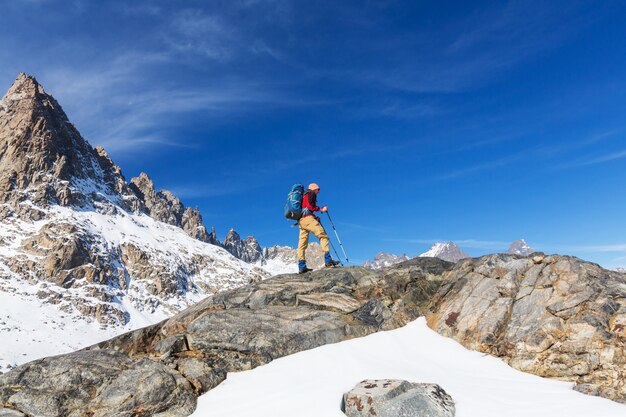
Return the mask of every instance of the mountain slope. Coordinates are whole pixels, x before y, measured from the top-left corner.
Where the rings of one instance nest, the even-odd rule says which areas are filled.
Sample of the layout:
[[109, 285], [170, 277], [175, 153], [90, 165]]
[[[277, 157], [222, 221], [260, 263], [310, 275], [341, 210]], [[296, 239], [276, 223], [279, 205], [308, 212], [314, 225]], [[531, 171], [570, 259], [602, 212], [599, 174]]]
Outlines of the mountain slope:
[[[21, 73], [0, 103], [0, 291], [20, 300], [22, 304], [11, 303], [1, 306], [0, 314], [23, 319], [21, 305], [53, 307], [64, 323], [97, 323], [99, 326], [82, 326], [93, 330], [81, 340], [72, 340], [68, 346], [73, 349], [102, 338], [99, 334], [110, 336], [107, 327], [119, 332], [162, 319], [217, 291], [245, 284], [269, 276], [262, 269], [238, 260], [223, 249], [212, 244], [199, 212], [186, 207], [168, 191], [157, 192], [148, 176], [143, 174], [127, 183], [120, 170], [101, 148], [93, 149], [69, 121], [58, 102], [43, 89], [33, 77]], [[29, 336], [9, 321], [0, 327], [0, 337], [11, 337], [30, 359]], [[12, 366], [24, 361], [0, 350], [0, 367]], [[54, 333], [53, 324], [48, 320], [37, 323], [48, 332]], [[49, 355], [67, 350], [63, 347], [50, 346]], [[26, 327], [39, 321], [36, 316], [22, 321]]]

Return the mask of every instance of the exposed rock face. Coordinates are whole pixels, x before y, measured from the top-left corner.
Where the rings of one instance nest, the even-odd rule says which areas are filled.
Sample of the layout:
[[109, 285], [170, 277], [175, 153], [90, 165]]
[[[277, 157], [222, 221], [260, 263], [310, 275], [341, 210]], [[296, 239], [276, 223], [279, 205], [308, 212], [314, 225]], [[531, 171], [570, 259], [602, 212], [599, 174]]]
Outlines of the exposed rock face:
[[207, 242], [218, 246], [221, 246], [221, 243], [220, 243], [214, 228], [213, 226], [210, 234], [209, 234]]
[[196, 396], [220, 383], [228, 372], [245, 370], [267, 363], [276, 358], [329, 343], [333, 343], [383, 330], [397, 328], [425, 313], [430, 300], [441, 284], [441, 278], [453, 265], [437, 259], [420, 259], [407, 262], [396, 268], [377, 272], [359, 268], [317, 271], [304, 275], [285, 275], [215, 295], [161, 323], [123, 335], [79, 352], [35, 361], [0, 375], [0, 404], [28, 415], [63, 416], [112, 416], [157, 415], [180, 416], [190, 414], [194, 409]]
[[373, 261], [368, 261], [364, 262], [363, 267], [371, 269], [378, 269], [394, 265], [398, 263], [403, 262], [409, 260], [409, 257], [405, 254], [399, 256], [397, 255], [380, 252], [375, 257]]
[[359, 383], [350, 391], [344, 394], [343, 400], [344, 404], [344, 413], [349, 417], [402, 417], [406, 416], [451, 417], [455, 415], [454, 401], [438, 384], [411, 383], [407, 381], [383, 379], [385, 380], [366, 380]]
[[262, 249], [258, 242], [254, 237], [250, 236], [243, 240], [241, 239], [239, 235], [234, 229], [230, 229], [223, 243], [223, 247], [236, 257], [250, 263], [256, 262], [262, 258]]
[[55, 304], [64, 312], [95, 319], [105, 325], [125, 325], [129, 319], [129, 313], [120, 300], [128, 301], [140, 310], [171, 314], [215, 291], [252, 282], [268, 275], [264, 271], [238, 261], [221, 249], [205, 243], [211, 241], [197, 209], [185, 208], [178, 198], [166, 191], [156, 191], [149, 177], [144, 173], [127, 184], [120, 170], [102, 148], [92, 148], [69, 121], [59, 104], [33, 77], [21, 73], [0, 103], [0, 220], [3, 232], [0, 243], [0, 291], [20, 293], [25, 281], [38, 288], [37, 297]]
[[469, 258], [469, 255], [462, 250], [455, 244], [452, 242], [437, 242], [426, 252], [418, 256], [423, 257], [434, 257], [451, 262], [456, 262], [462, 259]]
[[626, 276], [571, 257], [538, 255], [524, 258], [503, 254], [463, 260], [445, 277], [448, 281], [441, 289], [433, 301], [431, 313], [427, 317], [429, 326], [443, 335], [454, 338], [468, 348], [499, 356], [515, 368], [542, 376], [568, 380], [576, 383], [575, 389], [590, 394], [599, 395], [626, 403]]
[[197, 209], [185, 208], [181, 201], [170, 192], [166, 190], [162, 190], [157, 192], [152, 181], [147, 174], [142, 172], [137, 178], [131, 178], [130, 187], [134, 192], [144, 203], [146, 214], [158, 221], [182, 228], [187, 234], [201, 241], [211, 243], [209, 235], [202, 221], [202, 217]]
[[525, 258], [501, 254], [466, 260], [453, 264], [432, 258], [418, 258], [378, 271], [356, 268], [322, 270], [303, 275], [285, 275], [214, 295], [161, 323], [120, 336], [79, 352], [35, 361], [0, 375], [0, 405], [30, 415], [63, 416], [94, 415], [186, 415], [193, 409], [196, 396], [220, 383], [228, 372], [249, 369], [288, 354], [400, 326], [425, 313], [432, 328], [461, 342], [467, 347], [499, 356], [516, 368], [541, 375], [574, 381], [578, 390], [625, 402], [626, 276], [571, 257], [537, 255]]
[[506, 253], [516, 255], [527, 256], [536, 251], [528, 245], [524, 239], [518, 239], [511, 243], [509, 248]]
[[46, 207], [52, 204], [83, 207], [95, 204], [109, 196], [115, 196], [116, 203], [121, 207], [131, 210], [138, 208], [141, 204], [137, 198], [128, 188], [119, 170], [105, 154], [92, 148], [69, 121], [62, 109], [53, 97], [47, 94], [34, 78], [21, 73], [0, 103], [0, 202], [9, 203], [4, 216], [13, 214], [29, 220], [37, 219], [41, 215], [37, 209], [26, 210], [19, 204], [27, 200], [40, 207]]

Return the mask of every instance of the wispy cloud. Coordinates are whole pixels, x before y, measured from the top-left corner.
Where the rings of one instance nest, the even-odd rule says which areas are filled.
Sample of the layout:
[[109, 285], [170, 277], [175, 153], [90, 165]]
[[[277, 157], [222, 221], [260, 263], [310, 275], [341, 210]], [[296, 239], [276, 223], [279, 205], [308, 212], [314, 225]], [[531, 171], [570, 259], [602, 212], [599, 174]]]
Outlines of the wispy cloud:
[[316, 102], [308, 102], [300, 97], [290, 97], [257, 81], [232, 77], [209, 79], [198, 79], [194, 85], [180, 85], [178, 80], [153, 84], [150, 78], [142, 76], [156, 66], [171, 64], [173, 58], [167, 54], [136, 51], [115, 56], [105, 63], [99, 62], [92, 66], [83, 68], [53, 67], [42, 69], [42, 78], [45, 86], [51, 85], [51, 91], [64, 106], [70, 117], [92, 144], [104, 146], [109, 150], [131, 150], [150, 145], [156, 145], [193, 147], [198, 144], [182, 142], [183, 138], [166, 137], [166, 127], [176, 126], [178, 117], [201, 112], [204, 120], [223, 118], [229, 115], [238, 115], [256, 108], [265, 110], [271, 107], [320, 105]]
[[610, 162], [621, 159], [626, 158], [626, 149], [590, 158], [580, 159], [571, 163], [563, 164], [559, 165], [554, 169], [562, 169], [575, 168], [605, 163]]
[[502, 71], [554, 48], [569, 39], [593, 19], [591, 15], [581, 13], [581, 3], [570, 2], [567, 6], [537, 1], [532, 2], [511, 0], [505, 3], [497, 3], [457, 22], [446, 31], [440, 31], [435, 39], [413, 39], [413, 53], [406, 55], [396, 63], [394, 70], [373, 68], [361, 74], [366, 81], [377, 81], [392, 88], [423, 93], [432, 92], [455, 92], [468, 89], [492, 80]]
[[369, 232], [378, 233], [385, 233], [385, 230], [382, 229], [364, 225], [351, 223], [341, 222], [337, 222], [338, 225], [348, 227], [346, 228]]
[[230, 59], [239, 45], [240, 39], [236, 26], [228, 24], [218, 14], [208, 14], [202, 10], [188, 9], [177, 13], [173, 18], [171, 24], [171, 32], [164, 34], [164, 39], [169, 46], [177, 52], [186, 53], [196, 53], [206, 57], [222, 61]]

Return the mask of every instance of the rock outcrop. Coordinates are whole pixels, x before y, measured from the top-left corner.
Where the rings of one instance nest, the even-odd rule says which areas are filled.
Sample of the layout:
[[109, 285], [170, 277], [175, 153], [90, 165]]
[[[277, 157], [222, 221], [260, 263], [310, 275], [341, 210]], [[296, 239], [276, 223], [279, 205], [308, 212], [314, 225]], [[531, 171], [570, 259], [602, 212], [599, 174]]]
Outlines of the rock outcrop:
[[252, 263], [256, 262], [262, 259], [263, 252], [261, 247], [258, 242], [254, 237], [250, 236], [243, 241], [240, 236], [235, 230], [231, 228], [228, 233], [222, 245], [222, 246], [234, 256], [245, 261], [245, 262]]
[[250, 369], [279, 357], [315, 347], [401, 326], [425, 314], [429, 325], [442, 334], [455, 338], [467, 347], [501, 357], [516, 368], [539, 375], [574, 381], [577, 390], [625, 402], [626, 276], [571, 257], [535, 255], [530, 257], [500, 254], [465, 260], [453, 264], [434, 258], [418, 258], [376, 271], [360, 268], [322, 270], [303, 275], [284, 275], [212, 296], [165, 321], [115, 338], [75, 353], [38, 360], [18, 367], [0, 376], [0, 405], [27, 415], [68, 416], [186, 415], [194, 409], [196, 396], [220, 383], [228, 372]]
[[317, 271], [304, 275], [284, 275], [254, 284], [214, 295], [161, 323], [126, 334], [78, 352], [39, 360], [20, 366], [0, 376], [0, 405], [27, 415], [64, 416], [131, 416], [142, 415], [181, 416], [190, 414], [194, 409], [196, 396], [218, 385], [229, 372], [245, 370], [267, 363], [276, 358], [322, 345], [362, 336], [381, 330], [397, 328], [426, 313], [429, 302], [441, 284], [441, 278], [453, 265], [437, 259], [420, 259], [407, 262], [397, 267], [376, 272], [362, 268]]
[[427, 319], [430, 327], [443, 335], [454, 338], [468, 348], [498, 356], [517, 369], [546, 377], [553, 377], [575, 382], [575, 389], [588, 394], [598, 395], [626, 403], [626, 276], [571, 257], [537, 255], [529, 257], [506, 255], [494, 255], [460, 261], [445, 277], [446, 281], [434, 299]]
[[351, 390], [343, 395], [343, 410], [347, 417], [404, 417], [414, 416], [443, 417], [453, 417], [456, 413], [453, 399], [438, 384], [414, 383], [402, 380], [385, 380], [366, 380], [359, 383]]

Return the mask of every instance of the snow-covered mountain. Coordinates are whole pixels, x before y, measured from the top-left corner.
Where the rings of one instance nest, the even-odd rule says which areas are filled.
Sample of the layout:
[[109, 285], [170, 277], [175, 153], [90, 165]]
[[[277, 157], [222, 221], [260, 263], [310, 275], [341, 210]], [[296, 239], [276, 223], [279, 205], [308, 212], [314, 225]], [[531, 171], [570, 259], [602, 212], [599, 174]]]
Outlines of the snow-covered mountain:
[[444, 260], [452, 262], [456, 262], [460, 260], [466, 258], [471, 257], [461, 249], [453, 242], [435, 242], [429, 250], [419, 255], [421, 257], [435, 257]]
[[[175, 196], [166, 191], [156, 191], [150, 178], [144, 173], [128, 182], [102, 148], [92, 148], [69, 121], [58, 102], [31, 76], [21, 73], [0, 103], [0, 298], [0, 339], [4, 341], [0, 354], [0, 368], [34, 358], [39, 352], [30, 351], [31, 339], [41, 338], [48, 355], [76, 348], [126, 330], [159, 320], [176, 312], [215, 292], [265, 278], [270, 274], [260, 268], [240, 260], [212, 242], [216, 234], [208, 234], [198, 210], [185, 207]], [[62, 336], [66, 331], [77, 336], [68, 339]], [[85, 334], [75, 334], [78, 328]]]
[[391, 266], [410, 259], [406, 254], [400, 256], [383, 252], [379, 252], [372, 261], [365, 261], [363, 264], [364, 267], [370, 269], [380, 269], [386, 267]]
[[518, 239], [511, 243], [509, 248], [506, 253], [508, 254], [512, 254], [524, 256], [528, 256], [535, 251], [533, 248], [528, 245], [524, 239]]

